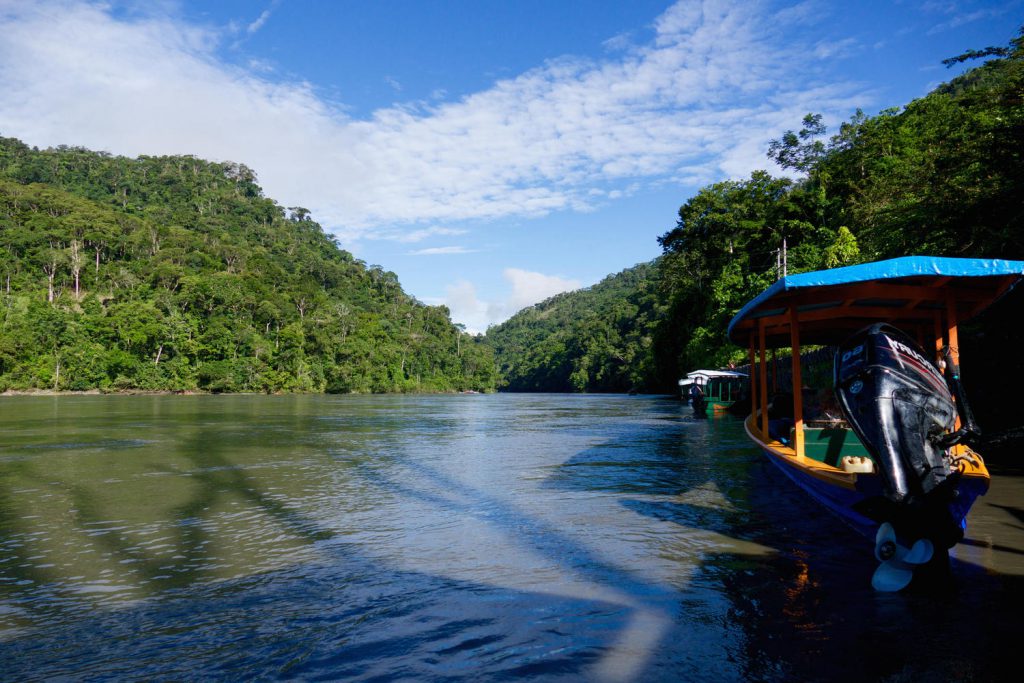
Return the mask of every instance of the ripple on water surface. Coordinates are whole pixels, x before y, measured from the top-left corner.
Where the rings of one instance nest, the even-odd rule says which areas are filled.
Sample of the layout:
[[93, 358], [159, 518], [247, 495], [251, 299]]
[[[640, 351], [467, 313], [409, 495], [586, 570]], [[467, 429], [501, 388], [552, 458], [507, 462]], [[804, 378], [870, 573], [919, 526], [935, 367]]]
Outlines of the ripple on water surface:
[[[738, 421], [694, 421], [677, 402], [655, 397], [498, 395], [405, 397], [21, 397], [0, 415], [0, 655], [6, 679], [18, 680], [116, 678], [468, 679], [529, 677], [576, 680], [768, 680], [911, 677], [954, 669], [982, 679], [1007, 655], [1005, 626], [1016, 606], [1021, 552], [1000, 541], [1002, 516], [982, 517], [982, 533], [955, 568], [966, 588], [940, 600], [918, 596], [876, 596], [866, 586], [873, 567], [869, 547], [791, 488], [746, 441]], [[992, 508], [1012, 517], [1013, 505]], [[948, 648], [955, 635], [966, 648]]]

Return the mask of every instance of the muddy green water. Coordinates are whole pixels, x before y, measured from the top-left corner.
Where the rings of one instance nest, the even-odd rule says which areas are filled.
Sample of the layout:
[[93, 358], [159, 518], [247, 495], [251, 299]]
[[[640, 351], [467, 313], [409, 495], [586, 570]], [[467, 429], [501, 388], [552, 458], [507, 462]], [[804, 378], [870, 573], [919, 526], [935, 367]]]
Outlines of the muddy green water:
[[657, 397], [473, 395], [410, 397], [117, 396], [0, 397], [0, 677], [4, 680], [608, 680], [991, 680], [1015, 660], [1024, 590], [1024, 488], [1020, 475], [996, 472], [991, 492], [971, 512], [967, 540], [954, 551], [955, 587], [939, 595], [879, 595], [870, 590], [871, 546], [794, 489], [745, 439], [740, 423], [729, 418], [695, 421], [679, 403]]

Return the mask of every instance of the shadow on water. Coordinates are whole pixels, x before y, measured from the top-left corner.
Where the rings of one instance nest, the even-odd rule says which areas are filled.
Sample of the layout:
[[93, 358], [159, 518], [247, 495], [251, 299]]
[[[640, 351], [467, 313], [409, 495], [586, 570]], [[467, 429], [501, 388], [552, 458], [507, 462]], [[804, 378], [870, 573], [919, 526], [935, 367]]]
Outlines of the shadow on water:
[[[338, 426], [283, 414], [259, 415], [262, 423], [303, 439], [345, 477], [337, 497], [300, 508], [302, 488], [280, 493], [289, 482], [250, 473], [234, 456], [240, 446], [266, 438], [227, 429], [237, 417], [224, 410], [211, 426], [175, 426], [175, 456], [147, 471], [188, 481], [169, 513], [173, 521], [160, 559], [120, 530], [94, 491], [66, 480], [56, 485], [69, 499], [79, 529], [108, 529], [90, 538], [114, 564], [128, 566], [148, 598], [94, 608], [56, 592], [39, 601], [19, 581], [46, 588], [54, 574], [27, 561], [3, 572], [16, 580], [4, 587], [4, 600], [37, 617], [35, 625], [0, 642], [5, 679], [160, 677], [164, 678], [364, 680], [538, 677], [547, 680], [992, 680], [1014, 660], [1015, 626], [1024, 590], [1019, 578], [954, 559], [956, 590], [940, 595], [876, 595], [867, 583], [874, 566], [869, 544], [823, 512], [762, 459], [731, 418], [695, 422], [670, 404], [654, 404], [631, 419], [586, 428], [608, 436], [554, 466], [537, 466], [541, 489], [553, 494], [541, 502], [609, 496], [619, 510], [651, 521], [627, 533], [648, 533], [667, 570], [583, 541], [578, 529], [589, 520], [566, 519], [519, 501], [508, 491], [490, 491], [445, 468], [444, 458], [422, 458], [425, 442], [373, 444], [373, 459], [358, 435], [375, 430], [376, 418], [347, 422], [341, 441], [317, 441]], [[365, 531], [341, 520], [365, 520], [345, 494], [375, 500], [386, 516], [389, 500], [442, 512], [424, 523], [476, 523], [515, 543], [513, 550], [542, 565], [547, 583], [510, 574], [491, 581], [441, 566], [402, 564], [403, 547], [366, 544]], [[298, 561], [225, 578], [209, 549], [234, 507], [262, 517], [287, 540]], [[9, 457], [0, 467], [0, 527], [11, 538], [29, 533], [6, 484], [18, 480], [52, 487], [54, 480]], [[444, 454], [453, 419], [417, 405], [418, 432], [439, 440], [438, 455]], [[508, 425], [493, 417], [470, 415], [487, 434]], [[620, 524], [619, 517], [599, 517], [590, 524]], [[426, 526], [420, 543], [429, 544], [435, 531]], [[572, 421], [569, 409], [552, 419]], [[1019, 521], [1021, 509], [1002, 506]], [[635, 421], [656, 423], [639, 430]]]
[[[485, 508], [498, 512], [508, 530], [530, 535], [536, 547], [554, 554], [568, 552], [591, 572], [603, 573], [613, 589], [555, 591], [536, 592], [457, 580], [383, 566], [351, 545], [339, 541], [330, 527], [275, 500], [222, 452], [221, 443], [208, 429], [177, 437], [191, 466], [189, 500], [174, 507], [174, 567], [151, 558], [111, 520], [87, 487], [50, 480], [45, 482], [69, 495], [79, 527], [110, 526], [93, 539], [112, 563], [127, 564], [140, 585], [160, 581], [159, 598], [94, 609], [86, 618], [70, 619], [69, 599], [51, 594], [48, 600], [13, 600], [49, 623], [0, 644], [6, 675], [25, 680], [66, 676], [151, 676], [359, 678], [421, 676], [437, 678], [476, 676], [482, 668], [511, 678], [532, 675], [577, 677], [596, 664], [599, 678], [624, 679], [618, 661], [601, 663], [604, 652], [614, 646], [624, 611], [635, 607], [628, 591], [643, 592], [643, 587], [612, 567], [605, 566], [552, 527], [532, 522], [514, 509], [425, 466], [410, 461], [402, 464], [416, 471], [421, 482], [432, 483], [469, 500], [466, 506], [455, 507], [447, 497], [432, 497], [377, 475], [370, 467], [358, 468], [367, 482], [406, 499], [420, 499], [460, 516]], [[234, 580], [206, 581], [209, 511], [226, 501], [242, 499], [318, 552], [317, 566], [305, 565]], [[582, 615], [595, 628], [589, 637], [580, 638], [563, 616]], [[32, 582], [45, 587], [53, 576], [29, 569]], [[19, 520], [8, 514], [5, 531], [16, 537]], [[539, 628], [552, 643], [534, 643]], [[642, 633], [650, 621], [642, 621], [633, 629]], [[41, 483], [47, 477], [25, 474]]]
[[[733, 478], [741, 497], [727, 497], [733, 507], [627, 500], [622, 504], [651, 518], [727, 534], [771, 548], [774, 552], [762, 555], [708, 552], [694, 584], [719, 584], [730, 601], [729, 619], [745, 636], [735, 640], [741, 646], [744, 680], [795, 680], [978, 681], [1001, 680], [1016, 666], [1019, 616], [1024, 602], [1024, 577], [952, 558], [952, 584], [895, 594], [876, 593], [869, 584], [875, 564], [870, 541], [855, 533], [797, 489], [764, 459], [744, 464], [744, 457], [725, 447], [714, 452], [726, 465], [711, 472], [710, 481], [722, 489], [721, 477]], [[1023, 549], [969, 538], [964, 543], [1021, 555]], [[994, 504], [989, 507], [1003, 510], [1020, 520], [1021, 509]]]
[[[488, 523], [524, 539], [558, 569], [557, 584], [537, 592], [394, 569], [337, 540], [331, 528], [276, 501], [222, 452], [222, 440], [208, 429], [180, 430], [177, 438], [188, 464], [189, 494], [185, 502], [172, 507], [174, 564], [150, 557], [110, 516], [88, 487], [36, 475], [24, 475], [65, 492], [81, 529], [104, 528], [91, 537], [111, 563], [128, 565], [138, 585], [160, 584], [147, 592], [162, 599], [135, 601], [96, 610], [85, 619], [67, 619], [71, 609], [66, 598], [19, 601], [51, 624], [0, 645], [10, 675], [25, 679], [88, 673], [101, 676], [194, 674], [199, 661], [207, 674], [292, 676], [367, 677], [373, 670], [392, 678], [396, 659], [410, 671], [438, 677], [490, 670], [503, 676], [591, 677], [615, 680], [632, 679], [672, 622], [662, 609], [673, 593], [645, 583], [598, 557], [553, 526], [398, 452], [389, 457], [414, 473], [415, 487], [388, 478], [364, 462], [356, 467], [364, 481], [398, 498], [425, 502], [459, 518], [486, 512]], [[330, 569], [275, 572], [219, 582], [207, 581], [210, 509], [240, 498], [319, 551], [319, 561]], [[53, 576], [41, 571], [31, 580], [44, 588]], [[16, 536], [17, 521], [11, 516], [6, 529]], [[440, 495], [423, 490], [424, 484], [447, 493]], [[537, 643], [537, 629], [545, 633], [546, 642]]]
[[[623, 507], [656, 521], [678, 525], [686, 535], [717, 534], [717, 541], [701, 545], [701, 565], [684, 594], [706, 588], [729, 600], [725, 618], [731, 659], [739, 665], [742, 680], [882, 680], [893, 681], [1000, 680], [1016, 666], [1019, 617], [1024, 599], [1024, 577], [955, 558], [951, 560], [953, 584], [896, 594], [880, 594], [869, 586], [876, 565], [870, 543], [798, 490], [745, 440], [740, 422], [727, 420], [689, 424], [677, 443], [665, 442], [634, 460], [621, 444], [609, 443], [576, 455], [549, 482], [568, 489], [614, 490], [628, 496], [620, 501]], [[968, 537], [963, 544], [1021, 556], [1023, 548]], [[1022, 509], [993, 503], [990, 508], [1004, 511], [1021, 522]], [[750, 543], [769, 552], [734, 551], [733, 543]], [[691, 617], [684, 606], [683, 619]]]
[[[207, 528], [209, 511], [228, 499], [244, 502], [271, 518], [287, 532], [309, 543], [331, 537], [330, 531], [316, 528], [311, 522], [260, 490], [259, 485], [246, 475], [241, 466], [226, 455], [227, 442], [219, 432], [208, 425], [199, 427], [175, 423], [172, 428], [175, 435], [174, 455], [184, 462], [190, 490], [185, 501], [169, 510], [169, 535], [163, 537], [161, 557], [154, 557], [137, 535], [127, 535], [124, 520], [112, 519], [109, 498], [101, 495], [96, 486], [84, 485], [75, 479], [76, 470], [70, 467], [65, 476], [42, 468], [32, 468], [27, 460], [12, 456], [0, 464], [0, 527], [11, 537], [35, 535], [25, 527], [25, 520], [35, 516], [18, 516], [11, 495], [12, 481], [51, 491], [50, 495], [62, 495], [68, 500], [66, 521], [84, 536], [81, 540], [95, 546], [95, 553], [122, 567], [143, 595], [185, 586], [208, 577], [209, 566], [204, 563], [211, 536]], [[9, 568], [16, 579], [4, 581], [3, 588], [31, 584], [40, 586], [54, 583], [57, 573], [49, 566], [27, 562], [24, 553], [16, 553]], [[74, 445], [75, 449], [111, 449], [109, 439], [88, 439]], [[178, 471], [156, 460], [149, 469], [148, 474], [182, 475]], [[110, 470], [106, 490], [119, 482], [117, 470]], [[41, 446], [7, 445], [7, 450], [18, 451]], [[238, 416], [225, 412], [219, 418], [228, 424]], [[49, 450], [68, 448], [66, 443], [50, 444]], [[144, 451], [145, 441], [138, 441], [136, 450]], [[161, 501], [134, 501], [143, 505]]]
[[1004, 510], [1010, 514], [1020, 522], [1024, 524], [1024, 509], [1018, 507], [1014, 507], [1002, 505], [992, 505], [995, 507]]

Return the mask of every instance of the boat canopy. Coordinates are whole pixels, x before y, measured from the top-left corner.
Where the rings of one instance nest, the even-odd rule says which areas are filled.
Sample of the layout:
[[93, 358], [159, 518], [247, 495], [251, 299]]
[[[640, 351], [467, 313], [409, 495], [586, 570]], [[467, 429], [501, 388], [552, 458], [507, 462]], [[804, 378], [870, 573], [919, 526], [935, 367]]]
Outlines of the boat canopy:
[[763, 345], [768, 348], [791, 346], [791, 325], [799, 325], [802, 344], [835, 345], [858, 329], [875, 322], [887, 322], [907, 331], [921, 335], [933, 329], [944, 314], [949, 319], [963, 321], [975, 316], [1008, 291], [1024, 277], [1024, 261], [912, 256], [839, 268], [798, 274], [782, 278], [744, 306], [728, 325], [728, 339], [744, 347], [763, 331]]
[[699, 379], [704, 383], [709, 379], [719, 377], [729, 377], [746, 378], [748, 374], [736, 371], [706, 370], [697, 370], [687, 374], [685, 378], [679, 380], [679, 386], [685, 386], [690, 384]]

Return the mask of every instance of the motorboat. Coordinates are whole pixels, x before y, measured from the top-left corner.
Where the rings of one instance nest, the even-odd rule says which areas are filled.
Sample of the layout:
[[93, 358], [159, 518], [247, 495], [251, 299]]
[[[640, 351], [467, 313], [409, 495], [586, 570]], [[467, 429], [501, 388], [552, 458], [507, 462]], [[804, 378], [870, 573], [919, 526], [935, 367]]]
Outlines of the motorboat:
[[[784, 474], [829, 510], [874, 541], [879, 566], [871, 581], [878, 591], [902, 590], [922, 568], [948, 568], [948, 550], [962, 539], [970, 506], [989, 489], [990, 476], [982, 456], [974, 450], [979, 432], [960, 381], [958, 327], [1007, 293], [1024, 278], [1024, 261], [913, 256], [783, 277], [745, 305], [729, 323], [728, 337], [748, 350], [751, 370], [751, 413], [744, 425], [749, 436]], [[811, 345], [833, 349], [832, 387], [827, 391], [838, 411], [823, 415], [806, 404], [809, 394], [802, 380], [801, 351]], [[791, 349], [791, 382], [781, 406], [778, 396], [769, 396], [767, 349]]]

